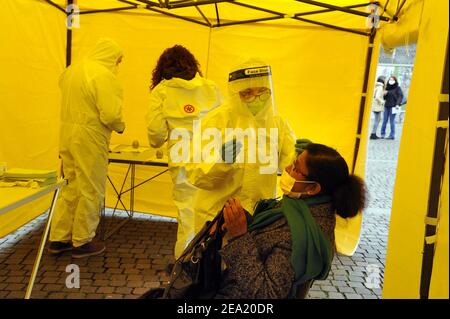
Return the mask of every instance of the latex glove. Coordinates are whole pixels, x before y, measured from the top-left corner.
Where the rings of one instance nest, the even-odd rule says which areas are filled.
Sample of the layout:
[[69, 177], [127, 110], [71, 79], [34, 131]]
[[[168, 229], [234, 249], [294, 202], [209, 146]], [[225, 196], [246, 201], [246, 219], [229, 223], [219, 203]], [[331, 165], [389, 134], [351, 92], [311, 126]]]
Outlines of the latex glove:
[[224, 143], [222, 146], [221, 153], [222, 160], [226, 163], [230, 164], [235, 162], [236, 158], [240, 151], [242, 147], [242, 143], [241, 142], [234, 139]]
[[312, 143], [313, 142], [307, 139], [297, 139], [296, 141], [295, 148], [297, 153], [300, 154], [302, 153], [305, 148], [308, 144]]

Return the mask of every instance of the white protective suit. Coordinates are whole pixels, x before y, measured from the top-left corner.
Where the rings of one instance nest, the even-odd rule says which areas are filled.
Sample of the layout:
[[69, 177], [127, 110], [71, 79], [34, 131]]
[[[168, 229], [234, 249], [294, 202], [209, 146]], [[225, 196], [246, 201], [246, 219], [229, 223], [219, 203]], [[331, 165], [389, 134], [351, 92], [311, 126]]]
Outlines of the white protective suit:
[[62, 190], [51, 226], [50, 240], [63, 242], [72, 241], [74, 247], [78, 247], [91, 241], [95, 236], [95, 232], [99, 222], [101, 210], [103, 206], [107, 173], [109, 144], [112, 131], [123, 132], [125, 127], [122, 117], [122, 88], [116, 76], [117, 70], [117, 63], [122, 54], [122, 50], [114, 41], [105, 38], [100, 40], [85, 59], [68, 67], [60, 77], [60, 87], [62, 94], [60, 133], [60, 156], [62, 160], [64, 177], [68, 180], [68, 185]]
[[[168, 152], [178, 140], [170, 139], [171, 133], [175, 133], [173, 129], [180, 129], [189, 132], [189, 139], [192, 138], [194, 120], [200, 119], [210, 111], [220, 105], [222, 97], [219, 90], [215, 83], [196, 74], [194, 78], [190, 80], [175, 78], [161, 81], [151, 92], [147, 119], [147, 129], [149, 142], [151, 146], [156, 148], [160, 147], [167, 141]], [[173, 183], [173, 200], [178, 209], [178, 223], [177, 242], [175, 248], [175, 257], [178, 258], [183, 251], [186, 244], [194, 237], [194, 215], [195, 209], [193, 202], [197, 190], [186, 178], [186, 166], [182, 163], [175, 163], [169, 155], [169, 169]]]
[[[251, 162], [251, 149], [248, 143], [249, 139], [246, 139], [234, 165], [225, 163], [217, 156], [215, 160], [198, 165], [192, 164], [193, 168], [189, 170], [188, 178], [193, 184], [202, 190], [198, 191], [194, 206], [196, 210], [195, 221], [195, 231], [198, 232], [203, 226], [207, 220], [212, 220], [230, 197], [238, 198], [249, 213], [253, 213], [254, 206], [259, 199], [276, 198], [277, 170], [281, 171], [295, 159], [295, 135], [286, 120], [277, 115], [273, 95], [273, 89], [271, 83], [270, 67], [262, 61], [252, 59], [236, 68], [230, 73], [229, 90], [229, 99], [224, 105], [209, 113], [202, 121], [202, 130], [213, 128], [219, 128], [224, 142], [234, 138], [226, 135], [226, 128], [232, 128], [253, 131], [258, 135], [258, 129], [266, 133], [256, 141], [256, 160]], [[241, 100], [239, 93], [250, 87], [265, 87], [270, 89], [272, 94], [260, 111], [254, 115], [249, 111], [249, 106]], [[267, 74], [261, 73], [253, 77], [238, 79], [231, 79], [238, 73], [252, 74], [260, 68], [268, 70]], [[271, 163], [258, 154], [268, 154], [271, 147], [275, 150]], [[270, 138], [270, 128], [276, 129], [278, 136], [273, 139]]]

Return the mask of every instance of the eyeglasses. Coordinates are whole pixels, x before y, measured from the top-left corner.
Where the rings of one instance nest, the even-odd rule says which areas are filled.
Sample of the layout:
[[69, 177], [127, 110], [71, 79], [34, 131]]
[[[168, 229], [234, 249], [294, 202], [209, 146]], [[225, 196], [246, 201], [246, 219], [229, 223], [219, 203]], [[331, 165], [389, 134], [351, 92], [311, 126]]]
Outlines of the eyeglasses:
[[[295, 159], [291, 165], [291, 172], [293, 171], [297, 173], [299, 175], [306, 179], [308, 179], [308, 176], [299, 171], [296, 170], [295, 167], [296, 160]], [[317, 183], [314, 181], [306, 180], [302, 180], [300, 181], [296, 180], [296, 182], [303, 183], [312, 184]]]
[[255, 101], [257, 97], [258, 99], [262, 101], [265, 101], [269, 99], [271, 95], [271, 90], [267, 88], [263, 90], [256, 94], [253, 93], [253, 90], [249, 89], [239, 92], [240, 96], [243, 101], [247, 103]]

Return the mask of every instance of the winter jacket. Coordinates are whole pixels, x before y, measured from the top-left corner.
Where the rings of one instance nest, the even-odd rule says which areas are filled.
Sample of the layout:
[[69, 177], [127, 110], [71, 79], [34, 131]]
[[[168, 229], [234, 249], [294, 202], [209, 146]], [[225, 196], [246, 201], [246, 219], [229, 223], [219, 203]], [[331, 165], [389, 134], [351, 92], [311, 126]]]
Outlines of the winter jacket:
[[[220, 251], [227, 268], [223, 274], [221, 288], [215, 298], [248, 299], [280, 299], [288, 297], [295, 279], [295, 272], [291, 263], [292, 247], [292, 241], [290, 228], [284, 216], [266, 227], [252, 231], [230, 242]], [[329, 203], [310, 207], [311, 214], [325, 235], [330, 241], [335, 252], [335, 241], [334, 232], [336, 221], [335, 214]]]
[[373, 108], [373, 112], [380, 112], [384, 111], [384, 104], [385, 102], [383, 94], [384, 94], [384, 87], [383, 83], [379, 82], [377, 82], [375, 86], [373, 100], [372, 104]]
[[384, 97], [385, 101], [385, 107], [391, 108], [397, 106], [395, 105], [400, 105], [403, 99], [403, 93], [401, 89], [398, 85], [398, 83], [393, 84], [395, 85], [389, 85], [389, 83], [386, 87], [387, 93]]

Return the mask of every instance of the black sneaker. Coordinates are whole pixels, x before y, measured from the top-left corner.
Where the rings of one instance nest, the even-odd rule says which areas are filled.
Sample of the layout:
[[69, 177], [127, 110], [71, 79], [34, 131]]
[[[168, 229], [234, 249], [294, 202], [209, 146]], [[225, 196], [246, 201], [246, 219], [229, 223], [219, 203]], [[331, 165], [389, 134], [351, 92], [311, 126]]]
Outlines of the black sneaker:
[[370, 136], [370, 139], [375, 140], [379, 139], [379, 137], [375, 134], [372, 133]]
[[390, 136], [386, 139], [393, 140], [396, 138], [391, 136]]
[[50, 244], [48, 248], [48, 252], [53, 255], [55, 255], [63, 253], [63, 252], [72, 250], [73, 247], [71, 243], [70, 242], [64, 243], [66, 242], [62, 242], [54, 241], [55, 242], [50, 242]]
[[79, 247], [74, 247], [74, 248], [72, 252], [72, 257], [75, 258], [83, 258], [98, 255], [102, 253], [103, 253], [106, 248], [106, 247], [103, 243], [97, 242], [90, 242], [88, 243], [83, 245]]

